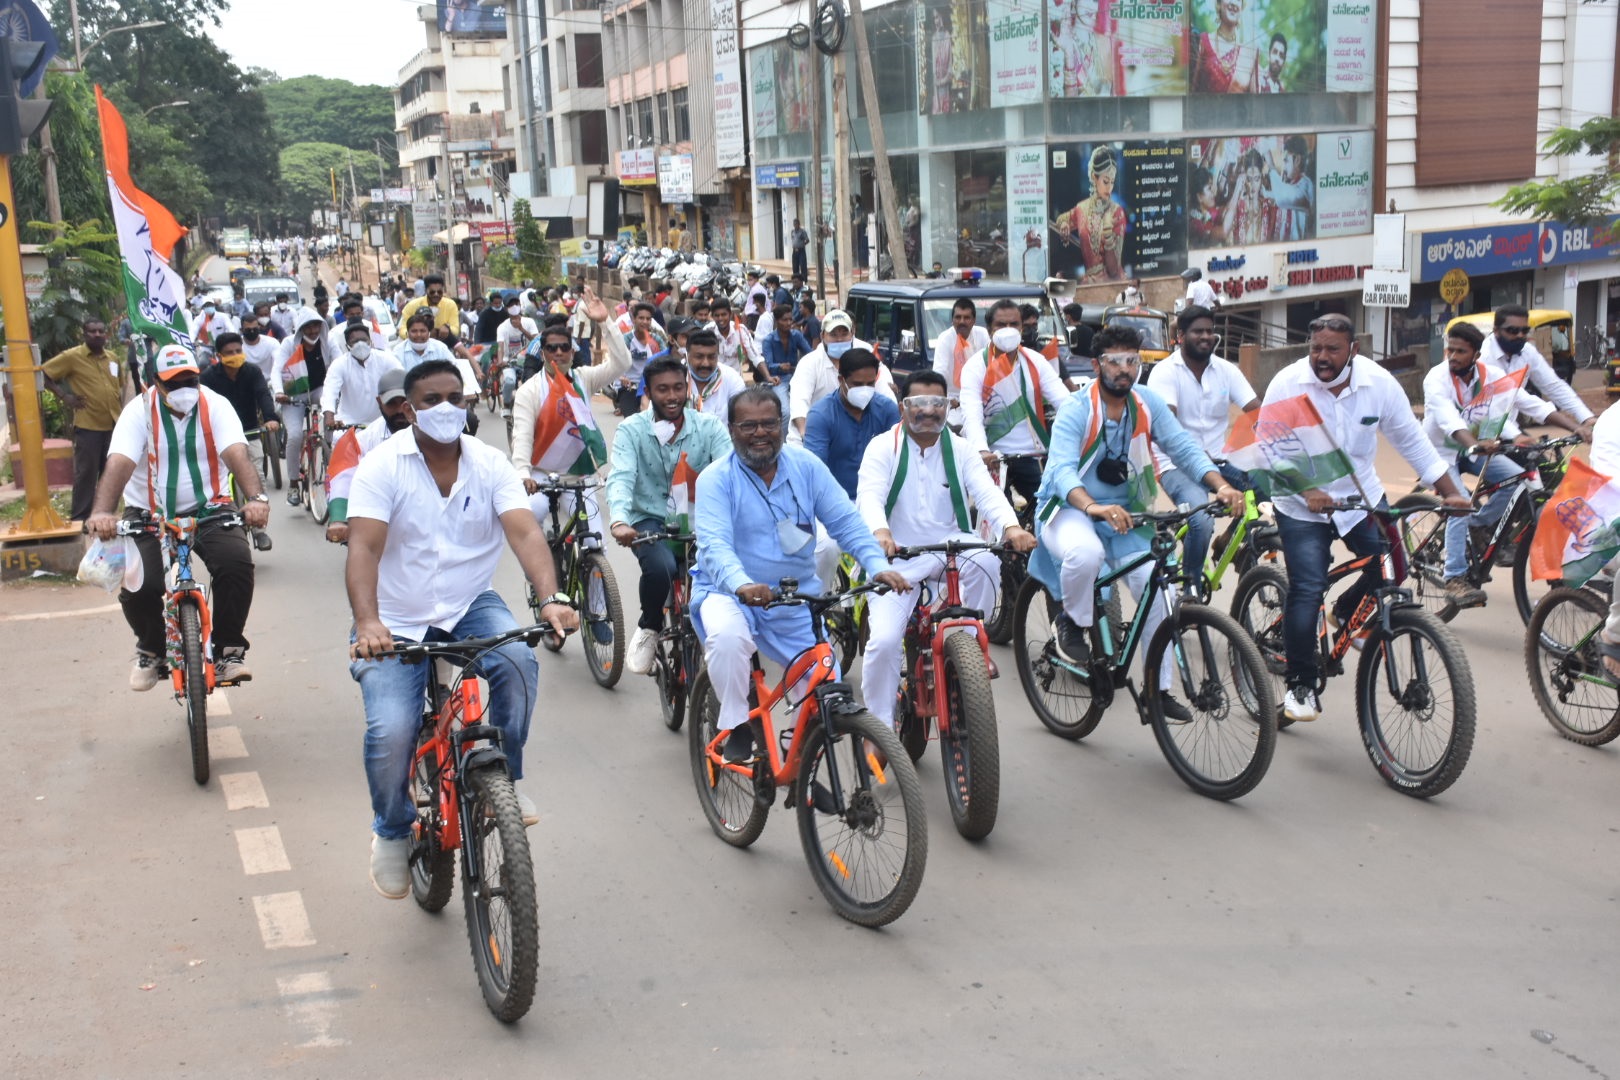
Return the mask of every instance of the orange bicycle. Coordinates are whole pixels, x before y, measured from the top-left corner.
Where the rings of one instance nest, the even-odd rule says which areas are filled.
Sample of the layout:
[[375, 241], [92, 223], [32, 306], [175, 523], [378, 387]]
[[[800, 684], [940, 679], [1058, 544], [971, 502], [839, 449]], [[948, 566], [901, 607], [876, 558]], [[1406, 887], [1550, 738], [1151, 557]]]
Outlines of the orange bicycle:
[[[797, 580], [784, 577], [768, 607], [802, 605], [809, 608], [816, 643], [788, 664], [777, 686], [769, 686], [755, 656], [749, 714], [760, 756], [743, 763], [726, 762], [721, 751], [730, 732], [718, 728], [719, 702], [706, 670], [699, 674], [692, 687], [693, 717], [688, 729], [692, 772], [704, 812], [715, 834], [731, 846], [747, 847], [760, 836], [777, 788], [785, 788], [784, 806], [795, 810], [802, 845], [812, 876], [838, 915], [863, 926], [879, 927], [898, 919], [911, 904], [921, 884], [927, 855], [927, 828], [920, 784], [913, 764], [895, 734], [856, 702], [848, 684], [839, 680], [835, 658], [822, 626], [822, 613], [852, 595], [886, 588], [876, 583], [819, 598], [798, 593]], [[777, 733], [771, 711], [782, 701], [795, 710], [793, 727]]]
[[501, 644], [520, 639], [533, 648], [552, 628], [543, 622], [487, 638], [398, 644], [390, 654], [409, 664], [442, 659], [455, 671], [447, 683], [438, 669], [427, 678], [425, 709], [413, 759], [410, 786], [418, 817], [411, 840], [409, 859], [412, 896], [425, 911], [437, 912], [447, 904], [454, 888], [452, 858], [459, 849], [466, 924], [476, 972], [488, 1008], [500, 1021], [514, 1022], [527, 1012], [534, 997], [538, 958], [537, 900], [531, 852], [502, 742], [502, 731], [486, 722], [478, 678], [480, 667]]

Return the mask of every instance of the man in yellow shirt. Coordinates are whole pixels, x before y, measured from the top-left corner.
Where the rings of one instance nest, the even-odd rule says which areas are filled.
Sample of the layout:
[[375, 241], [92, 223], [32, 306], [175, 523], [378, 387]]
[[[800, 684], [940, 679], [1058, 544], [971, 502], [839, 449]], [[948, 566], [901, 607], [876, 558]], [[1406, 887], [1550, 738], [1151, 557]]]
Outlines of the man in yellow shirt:
[[92, 317], [83, 324], [83, 344], [54, 355], [42, 365], [47, 387], [73, 412], [74, 432], [74, 475], [71, 518], [76, 521], [86, 521], [90, 515], [96, 487], [104, 471], [113, 429], [122, 407], [118, 357], [106, 350], [108, 331], [104, 321]]
[[459, 337], [460, 329], [460, 312], [456, 302], [446, 296], [445, 283], [442, 275], [430, 274], [424, 278], [424, 296], [413, 299], [406, 304], [400, 316], [400, 325], [406, 325], [413, 314], [425, 308], [433, 317], [435, 326], [448, 325]]

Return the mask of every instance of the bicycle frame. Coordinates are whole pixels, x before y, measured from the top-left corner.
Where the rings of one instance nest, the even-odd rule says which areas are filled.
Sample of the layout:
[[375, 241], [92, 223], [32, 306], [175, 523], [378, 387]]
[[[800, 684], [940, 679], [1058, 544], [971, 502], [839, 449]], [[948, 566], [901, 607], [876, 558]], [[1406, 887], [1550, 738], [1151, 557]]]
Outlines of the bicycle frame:
[[[1398, 536], [1391, 537], [1388, 532], [1398, 517], [1387, 511], [1376, 512], [1385, 536], [1385, 550], [1380, 553], [1356, 557], [1328, 570], [1328, 587], [1352, 574], [1361, 572], [1376, 562], [1381, 566], [1382, 584], [1365, 596], [1335, 638], [1330, 639], [1326, 623], [1325, 601], [1318, 613], [1318, 646], [1321, 659], [1319, 682], [1324, 682], [1329, 675], [1343, 673], [1343, 660], [1355, 639], [1376, 618], [1380, 629], [1387, 634], [1391, 631], [1391, 613], [1396, 607], [1419, 606], [1410, 590], [1396, 584], [1407, 577], [1406, 551]], [[1397, 680], [1394, 659], [1386, 648], [1383, 653], [1383, 666], [1390, 695], [1398, 700], [1403, 694]], [[1415, 675], [1424, 682], [1424, 663], [1420, 652], [1414, 655]]]
[[[915, 657], [907, 687], [914, 715], [919, 719], [935, 719], [941, 737], [949, 735], [948, 687], [935, 676], [943, 659], [946, 634], [961, 629], [974, 631], [988, 670], [994, 670], [989, 651], [989, 644], [982, 620], [982, 614], [963, 607], [960, 588], [960, 570], [956, 551], [948, 548], [943, 554], [945, 559], [945, 585], [943, 597], [931, 595], [925, 586], [919, 586], [923, 593], [914, 607], [906, 629], [905, 640], [913, 644]], [[926, 641], [927, 648], [916, 647]]]
[[[1205, 587], [1211, 593], [1217, 591], [1227, 569], [1232, 566], [1243, 549], [1250, 525], [1260, 520], [1262, 516], [1258, 507], [1258, 500], [1253, 490], [1244, 491], [1245, 505], [1243, 514], [1234, 520], [1226, 544], [1219, 559], [1212, 564], [1207, 561], [1203, 573]], [[1184, 523], [1176, 534], [1176, 542], [1183, 545], [1189, 527]]]
[[[165, 647], [173, 690], [177, 700], [183, 700], [185, 691], [185, 669], [178, 611], [182, 603], [194, 603], [198, 611], [207, 692], [211, 693], [216, 684], [215, 667], [212, 648], [211, 616], [205, 590], [194, 578], [191, 570], [192, 538], [199, 524], [197, 517], [161, 521], [159, 526], [166, 584], [164, 597]], [[167, 579], [171, 567], [175, 575], [174, 584], [168, 585]]]

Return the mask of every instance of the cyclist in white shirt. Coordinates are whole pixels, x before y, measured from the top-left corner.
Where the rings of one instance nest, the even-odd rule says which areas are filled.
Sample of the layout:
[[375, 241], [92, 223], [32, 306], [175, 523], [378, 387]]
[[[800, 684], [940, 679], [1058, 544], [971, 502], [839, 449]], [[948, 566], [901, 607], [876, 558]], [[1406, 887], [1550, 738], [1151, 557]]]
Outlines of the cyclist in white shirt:
[[1494, 332], [1485, 339], [1480, 359], [1510, 375], [1524, 368], [1529, 368], [1528, 381], [1561, 411], [1575, 418], [1580, 425], [1579, 433], [1590, 444], [1596, 417], [1570, 385], [1559, 377], [1529, 338], [1530, 330], [1528, 310], [1520, 305], [1503, 305], [1494, 310]]
[[722, 420], [728, 417], [728, 402], [747, 387], [741, 375], [719, 361], [718, 338], [712, 330], [694, 330], [687, 334], [687, 362], [689, 373], [689, 402], [692, 408]]
[[383, 374], [403, 367], [396, 357], [385, 350], [373, 349], [370, 328], [364, 322], [354, 321], [345, 326], [345, 352], [329, 367], [322, 390], [321, 401], [325, 422], [329, 430], [339, 423], [348, 426], [365, 425], [379, 418], [378, 387]]
[[[1212, 311], [1199, 305], [1188, 305], [1176, 316], [1180, 347], [1153, 368], [1148, 383], [1208, 455], [1215, 458], [1227, 443], [1231, 405], [1249, 413], [1258, 409], [1260, 403], [1251, 385], [1237, 366], [1214, 353], [1219, 340]], [[1208, 500], [1208, 491], [1201, 479], [1180, 470], [1158, 444], [1153, 447], [1161, 486], [1173, 504], [1198, 505]], [[1213, 522], [1206, 512], [1190, 517], [1184, 549], [1184, 566], [1190, 583], [1200, 580], [1213, 532]], [[1242, 492], [1250, 486], [1247, 475], [1234, 467], [1217, 463], [1216, 468], [1229, 483]]]
[[960, 297], [953, 303], [950, 326], [941, 331], [934, 344], [932, 368], [946, 379], [950, 408], [949, 424], [959, 428], [962, 422], [960, 408], [959, 381], [962, 369], [973, 355], [986, 349], [990, 343], [989, 331], [978, 325], [977, 307], [970, 298]]
[[248, 361], [258, 367], [265, 376], [268, 382], [273, 371], [278, 343], [255, 313], [242, 317], [240, 333], [243, 339], [243, 351]]
[[[833, 310], [823, 319], [821, 343], [799, 362], [789, 389], [789, 419], [788, 443], [801, 444], [810, 411], [819, 401], [837, 392], [840, 386], [839, 360], [852, 349], [863, 349], [877, 354], [872, 345], [854, 336], [852, 318], [843, 310]], [[876, 385], [878, 392], [894, 401], [897, 397], [893, 376], [888, 366], [880, 360]]]
[[[373, 812], [370, 876], [376, 890], [393, 900], [409, 893], [409, 844], [418, 815], [407, 786], [431, 664], [407, 664], [388, 654], [398, 641], [429, 641], [494, 636], [519, 626], [491, 583], [503, 547], [510, 547], [542, 602], [540, 617], [561, 632], [578, 626], [577, 615], [557, 589], [555, 566], [517, 478], [501, 452], [463, 433], [465, 414], [461, 374], [452, 363], [428, 360], [407, 373], [406, 389], [414, 424], [365, 455], [356, 470], [349, 498], [349, 546], [344, 578], [354, 619], [351, 676], [360, 684], [366, 712], [365, 765]], [[477, 670], [490, 683], [486, 720], [504, 733], [501, 745], [514, 780], [521, 779], [531, 715], [539, 696], [538, 667], [533, 651], [518, 639], [485, 656]], [[539, 815], [531, 799], [518, 794], [524, 824], [536, 824]]]
[[455, 359], [447, 345], [432, 336], [433, 316], [425, 312], [413, 315], [407, 322], [405, 339], [395, 348], [395, 355], [407, 371], [420, 363], [437, 359], [454, 363]]
[[740, 374], [745, 370], [752, 371], [756, 385], [768, 385], [769, 379], [758, 344], [746, 326], [736, 321], [729, 300], [717, 296], [710, 306], [712, 321], [709, 327], [717, 336], [719, 361]]
[[509, 364], [521, 359], [524, 350], [539, 333], [538, 327], [533, 319], [523, 316], [521, 305], [514, 301], [506, 306], [507, 319], [498, 326], [495, 332], [495, 342], [498, 356]]
[[[1017, 301], [1002, 299], [993, 304], [986, 315], [992, 344], [965, 363], [959, 389], [963, 423], [962, 435], [991, 463], [996, 454], [1045, 454], [1058, 409], [1071, 395], [1046, 357], [1022, 345], [1022, 317]], [[1022, 458], [1007, 462], [1007, 479], [1026, 502], [1033, 502], [1041, 481], [1041, 465], [1035, 458]]]

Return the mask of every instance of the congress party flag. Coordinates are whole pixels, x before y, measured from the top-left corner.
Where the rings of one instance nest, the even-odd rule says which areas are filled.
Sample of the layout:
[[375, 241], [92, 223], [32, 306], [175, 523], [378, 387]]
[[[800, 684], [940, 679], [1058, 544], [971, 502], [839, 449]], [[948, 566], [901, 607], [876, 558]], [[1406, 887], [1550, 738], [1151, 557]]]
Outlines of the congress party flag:
[[1305, 492], [1354, 473], [1349, 456], [1336, 445], [1316, 408], [1304, 394], [1263, 405], [1257, 412], [1243, 414], [1234, 426], [1223, 454], [1231, 465], [1248, 473], [1257, 486], [1272, 497]]
[[[1463, 404], [1460, 411], [1462, 419], [1477, 440], [1494, 440], [1500, 437], [1515, 409], [1518, 393], [1522, 388], [1530, 369], [1526, 367], [1488, 383], [1484, 382], [1485, 365], [1479, 364], [1475, 382], [1479, 387], [1470, 400]], [[1447, 446], [1460, 449], [1448, 435]]]
[[194, 348], [184, 308], [185, 287], [181, 275], [171, 264], [174, 245], [187, 232], [166, 208], [135, 186], [130, 174], [127, 132], [122, 116], [97, 85], [95, 89], [109, 189], [119, 244], [128, 314], [135, 332], [149, 337], [160, 347], [172, 343]]
[[349, 427], [334, 446], [328, 463], [326, 485], [330, 522], [340, 523], [347, 521], [347, 505], [356, 468], [363, 454], [359, 437], [362, 429], [357, 427]]
[[1594, 470], [1581, 459], [1570, 459], [1563, 482], [1541, 511], [1531, 549], [1531, 573], [1536, 580], [1562, 579], [1566, 585], [1578, 588], [1599, 572], [1620, 550], [1620, 483]]

